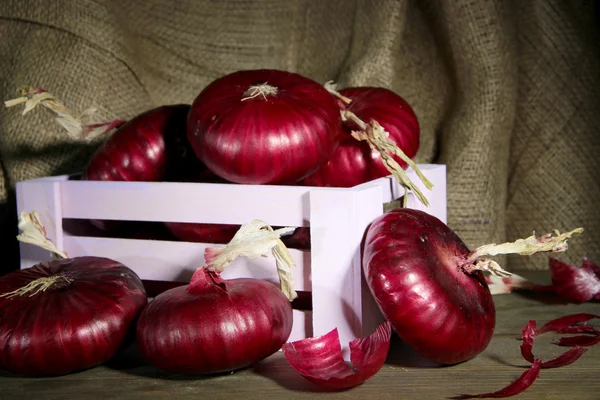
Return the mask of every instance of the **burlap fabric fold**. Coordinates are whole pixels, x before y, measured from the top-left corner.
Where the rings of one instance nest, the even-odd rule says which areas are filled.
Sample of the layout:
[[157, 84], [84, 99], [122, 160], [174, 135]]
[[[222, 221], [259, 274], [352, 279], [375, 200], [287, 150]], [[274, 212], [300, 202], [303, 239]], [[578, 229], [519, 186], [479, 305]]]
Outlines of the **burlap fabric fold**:
[[[274, 68], [298, 72], [321, 82], [336, 80], [340, 86], [371, 85], [388, 87], [406, 98], [414, 107], [422, 126], [422, 142], [416, 161], [445, 163], [448, 168], [448, 223], [470, 247], [558, 229], [562, 231], [583, 225], [585, 233], [570, 240], [570, 251], [557, 257], [577, 264], [584, 255], [600, 261], [600, 213], [596, 204], [600, 194], [599, 128], [600, 72], [596, 1], [530, 0], [526, 1], [458, 0], [353, 0], [304, 1], [298, 0], [213, 1], [113, 0], [5, 0], [0, 3], [0, 95], [3, 101], [15, 97], [17, 85], [44, 87], [64, 101], [75, 113], [96, 106], [98, 120], [127, 119], [153, 106], [191, 101], [212, 79], [240, 69]], [[0, 187], [2, 247], [15, 256], [14, 186], [19, 180], [80, 171], [98, 143], [86, 144], [71, 140], [43, 109], [22, 117], [19, 109], [0, 110]], [[547, 269], [547, 256], [508, 257], [506, 268]], [[2, 272], [18, 267], [16, 259], [2, 266]]]

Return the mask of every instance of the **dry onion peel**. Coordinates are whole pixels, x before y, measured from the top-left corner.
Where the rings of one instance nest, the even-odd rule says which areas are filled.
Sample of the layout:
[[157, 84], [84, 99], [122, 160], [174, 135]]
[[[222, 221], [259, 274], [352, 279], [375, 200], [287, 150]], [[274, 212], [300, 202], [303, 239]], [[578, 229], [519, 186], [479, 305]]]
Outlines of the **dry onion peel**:
[[[532, 351], [535, 338], [539, 332], [536, 329], [536, 321], [530, 320], [527, 325], [523, 328], [521, 337], [523, 341], [520, 348], [521, 349], [521, 353], [525, 360], [533, 363], [536, 359]], [[567, 351], [552, 359], [541, 362], [541, 368], [556, 368], [565, 366], [571, 364], [579, 359], [588, 349], [581, 347], [575, 347]]]
[[391, 325], [388, 321], [378, 327], [370, 336], [353, 340], [349, 345], [352, 368], [343, 359], [341, 346], [337, 328], [322, 336], [304, 339], [294, 342], [286, 343], [282, 348], [283, 354], [293, 368], [307, 380], [321, 387], [332, 389], [345, 389], [362, 384], [378, 372], [385, 362], [389, 350], [391, 334]]
[[455, 399], [489, 398], [502, 398], [514, 396], [521, 393], [531, 386], [538, 377], [540, 373], [541, 365], [541, 360], [535, 360], [531, 367], [509, 385], [504, 388], [497, 391], [481, 394], [462, 394], [452, 398]]

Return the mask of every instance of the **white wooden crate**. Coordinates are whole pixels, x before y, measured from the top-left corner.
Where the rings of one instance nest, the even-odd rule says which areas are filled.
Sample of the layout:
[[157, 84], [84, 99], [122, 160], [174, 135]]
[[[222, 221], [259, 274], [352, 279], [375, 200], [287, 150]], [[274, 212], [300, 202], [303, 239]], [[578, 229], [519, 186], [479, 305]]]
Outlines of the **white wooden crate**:
[[[160, 240], [146, 240], [73, 236], [63, 231], [62, 219], [93, 219], [234, 224], [243, 224], [258, 218], [273, 226], [311, 227], [311, 250], [289, 249], [297, 264], [293, 271], [296, 290], [311, 292], [313, 311], [294, 311], [294, 325], [290, 341], [324, 334], [338, 327], [345, 358], [349, 359], [348, 342], [354, 338], [370, 334], [383, 319], [372, 298], [364, 280], [361, 267], [360, 246], [366, 227], [383, 212], [383, 204], [402, 196], [404, 191], [391, 176], [349, 188], [328, 188], [264, 185], [152, 182], [108, 182], [69, 180], [68, 175], [18, 182], [17, 187], [17, 212], [38, 212], [50, 239], [71, 257], [89, 255], [108, 257], [131, 267], [142, 279], [180, 281], [189, 279], [195, 269], [203, 264], [204, 248], [217, 245]], [[423, 206], [412, 193], [408, 193], [408, 207], [423, 210], [446, 222], [446, 169], [444, 165], [422, 164], [418, 167], [434, 185], [433, 191], [426, 190], [412, 170], [407, 170], [411, 180], [419, 186], [430, 202], [430, 207]], [[221, 275], [225, 278], [252, 277], [278, 282], [273, 257], [257, 259], [238, 259]], [[21, 269], [50, 259], [48, 252], [21, 242]]]

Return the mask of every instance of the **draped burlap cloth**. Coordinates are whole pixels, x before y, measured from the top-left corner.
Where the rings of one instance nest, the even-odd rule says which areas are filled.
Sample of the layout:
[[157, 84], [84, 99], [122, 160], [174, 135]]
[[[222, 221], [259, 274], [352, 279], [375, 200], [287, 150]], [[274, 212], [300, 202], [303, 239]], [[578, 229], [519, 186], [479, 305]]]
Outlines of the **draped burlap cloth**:
[[[569, 251], [558, 257], [577, 264], [584, 256], [600, 261], [600, 144], [600, 72], [596, 1], [548, 0], [500, 1], [484, 0], [255, 0], [172, 0], [4, 0], [0, 2], [0, 94], [3, 101], [15, 97], [19, 84], [46, 88], [77, 113], [89, 107], [97, 107], [96, 120], [126, 119], [159, 104], [190, 102], [214, 78], [241, 69], [274, 68], [298, 72], [323, 83], [335, 79], [339, 87], [370, 85], [389, 87], [412, 103], [422, 126], [422, 142], [416, 161], [444, 163], [448, 169], [448, 223], [470, 247], [506, 240], [583, 226], [586, 232], [571, 239]], [[96, 145], [71, 141], [46, 110], [39, 109], [23, 117], [16, 108], [2, 109], [0, 130], [2, 233], [10, 238], [16, 233], [13, 201], [15, 183], [23, 179], [80, 171]], [[547, 256], [510, 257], [505, 268], [547, 269]]]

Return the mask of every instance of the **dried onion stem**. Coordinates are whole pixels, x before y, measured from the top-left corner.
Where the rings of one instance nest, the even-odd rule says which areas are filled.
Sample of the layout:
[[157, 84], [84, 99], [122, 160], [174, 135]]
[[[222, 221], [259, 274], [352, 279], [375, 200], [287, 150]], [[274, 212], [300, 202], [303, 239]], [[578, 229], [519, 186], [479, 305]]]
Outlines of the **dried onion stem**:
[[539, 238], [535, 236], [535, 231], [532, 236], [523, 239], [519, 239], [514, 242], [508, 242], [500, 244], [489, 244], [481, 246], [472, 251], [463, 267], [466, 272], [471, 272], [477, 270], [487, 271], [494, 275], [502, 277], [506, 277], [512, 274], [504, 269], [496, 262], [486, 257], [501, 254], [515, 254], [529, 256], [541, 252], [564, 252], [568, 249], [567, 241], [574, 233], [583, 233], [583, 228], [577, 228], [571, 231], [562, 234], [557, 230], [555, 231], [556, 237], [550, 233], [543, 235]]
[[[357, 124], [361, 131], [352, 131], [352, 136], [359, 141], [367, 141], [370, 147], [377, 150], [380, 154], [383, 164], [392, 174], [404, 189], [412, 191], [423, 205], [430, 206], [426, 197], [422, 192], [410, 179], [402, 167], [396, 161], [392, 155], [395, 155], [399, 157], [414, 170], [427, 189], [431, 190], [433, 185], [420, 170], [414, 161], [403, 152], [394, 142], [389, 139], [389, 134], [377, 121], [372, 119], [367, 123], [362, 120], [355, 114], [348, 110], [341, 110], [342, 120], [346, 121], [349, 120]], [[327, 82], [324, 87], [333, 95], [341, 100], [345, 103], [350, 104], [352, 100], [338, 92], [333, 82]], [[403, 202], [404, 207], [406, 207], [408, 199], [405, 194]]]
[[55, 121], [64, 128], [72, 139], [90, 141], [99, 136], [106, 134], [122, 125], [126, 121], [120, 120], [91, 124], [84, 124], [83, 120], [89, 118], [92, 114], [96, 112], [96, 108], [89, 108], [83, 111], [79, 117], [74, 117], [66, 106], [56, 97], [43, 89], [38, 89], [28, 86], [18, 87], [18, 92], [21, 96], [4, 102], [6, 108], [17, 106], [24, 103], [25, 107], [22, 113], [24, 115], [40, 105], [46, 108], [56, 115]]
[[275, 259], [280, 283], [280, 287], [282, 291], [290, 301], [296, 298], [297, 294], [293, 288], [293, 279], [291, 271], [291, 267], [295, 265], [294, 261], [285, 245], [280, 239], [282, 235], [293, 232], [295, 228], [291, 227], [282, 228], [275, 230], [263, 221], [259, 220], [255, 220], [242, 226], [228, 244], [224, 246], [205, 249], [205, 259], [208, 269], [217, 272], [221, 272], [234, 260], [239, 257], [253, 258], [262, 257], [266, 257], [270, 251]]

